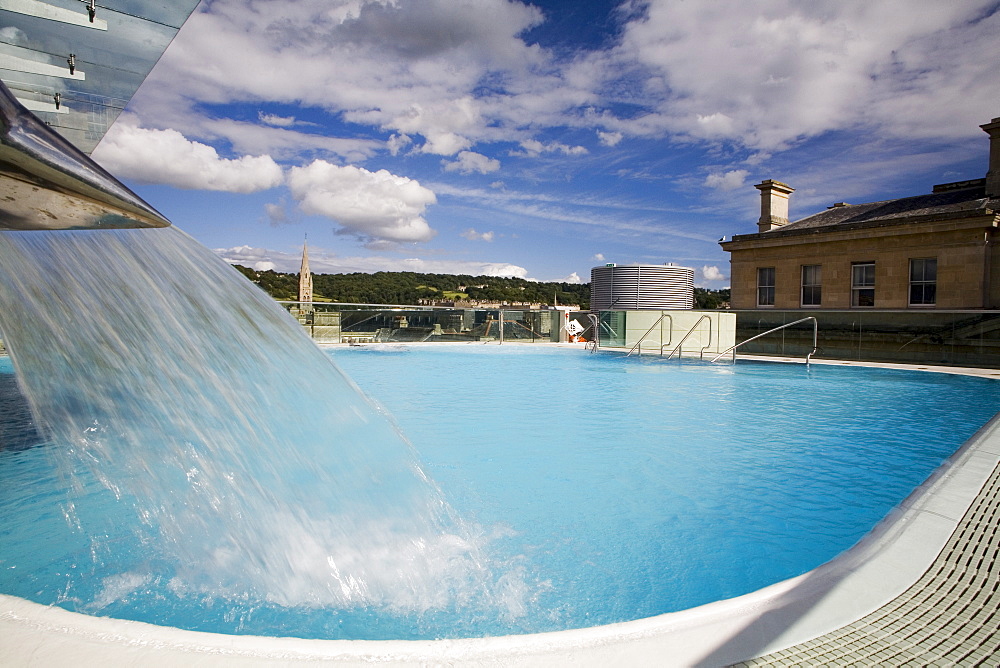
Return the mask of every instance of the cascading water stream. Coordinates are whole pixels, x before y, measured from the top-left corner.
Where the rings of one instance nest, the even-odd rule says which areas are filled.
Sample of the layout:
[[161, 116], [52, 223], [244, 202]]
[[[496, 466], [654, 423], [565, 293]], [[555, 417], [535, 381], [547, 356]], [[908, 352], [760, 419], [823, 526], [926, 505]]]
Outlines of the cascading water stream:
[[[470, 609], [470, 615], [516, 615], [518, 586], [512, 573], [501, 574], [484, 555], [482, 532], [456, 518], [390, 419], [367, 400], [273, 300], [181, 231], [171, 227], [148, 230], [0, 232], [0, 329], [15, 365], [19, 384], [48, 443], [44, 447], [66, 484], [66, 497], [57, 500], [71, 528], [87, 544], [77, 572], [68, 573], [64, 599], [70, 608], [102, 612], [123, 595], [194, 597], [204, 607], [219, 599], [243, 602], [244, 610], [281, 606], [371, 611], [417, 620], [441, 610]], [[235, 622], [232, 632], [248, 632]]]

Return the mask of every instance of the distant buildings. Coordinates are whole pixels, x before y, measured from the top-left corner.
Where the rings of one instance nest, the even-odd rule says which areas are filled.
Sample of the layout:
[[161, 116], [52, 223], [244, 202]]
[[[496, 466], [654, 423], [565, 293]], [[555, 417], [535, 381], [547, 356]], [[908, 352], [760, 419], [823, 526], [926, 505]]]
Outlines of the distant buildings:
[[990, 136], [989, 168], [985, 178], [935, 186], [930, 194], [862, 204], [837, 203], [822, 212], [792, 222], [788, 221], [788, 202], [794, 188], [770, 179], [755, 186], [761, 193], [761, 213], [756, 234], [739, 235], [720, 244], [731, 255], [731, 304], [734, 309], [1000, 309], [1000, 252], [995, 248], [1000, 220], [1000, 117], [980, 127]]
[[418, 300], [418, 305], [448, 308], [469, 309], [500, 309], [523, 310], [568, 310], [575, 311], [580, 310], [579, 305], [564, 305], [552, 306], [535, 302], [504, 301], [490, 300], [422, 298]]

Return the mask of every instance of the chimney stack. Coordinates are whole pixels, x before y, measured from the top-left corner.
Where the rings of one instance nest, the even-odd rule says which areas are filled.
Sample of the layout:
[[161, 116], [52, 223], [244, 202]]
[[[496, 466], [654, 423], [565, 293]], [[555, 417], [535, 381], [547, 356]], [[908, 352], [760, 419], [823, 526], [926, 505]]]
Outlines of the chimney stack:
[[990, 137], [989, 164], [986, 176], [986, 195], [992, 197], [1000, 197], [1000, 118], [994, 118], [991, 122], [980, 126]]
[[794, 189], [782, 182], [771, 180], [766, 180], [754, 187], [761, 191], [761, 213], [758, 223], [758, 232], [766, 232], [782, 226], [788, 224], [788, 199]]

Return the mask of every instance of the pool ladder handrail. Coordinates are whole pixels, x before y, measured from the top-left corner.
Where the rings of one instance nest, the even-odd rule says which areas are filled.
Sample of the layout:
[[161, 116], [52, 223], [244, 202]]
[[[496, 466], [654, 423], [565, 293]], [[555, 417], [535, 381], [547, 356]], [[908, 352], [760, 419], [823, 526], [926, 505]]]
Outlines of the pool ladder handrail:
[[704, 359], [704, 353], [712, 344], [712, 320], [709, 314], [703, 314], [687, 332], [674, 349], [668, 354], [666, 359], [669, 360], [675, 352], [678, 352], [678, 358], [682, 358], [682, 346], [699, 325], [703, 321], [707, 319], [709, 324], [708, 335], [709, 333], [709, 339], [707, 344], [700, 349], [700, 359]]
[[810, 320], [813, 320], [813, 346], [812, 350], [806, 357], [806, 362], [807, 366], [810, 364], [811, 358], [816, 352], [818, 348], [818, 322], [815, 317], [809, 316], [771, 329], [767, 331], [745, 340], [733, 346], [721, 353], [710, 361], [715, 362], [722, 357], [731, 352], [735, 363], [736, 349], [745, 344], [772, 333]]
[[590, 328], [594, 334], [588, 342], [585, 345], [585, 349], [589, 348], [592, 353], [596, 352], [598, 347], [600, 322], [598, 317], [592, 313], [588, 313], [587, 316], [591, 323]]
[[663, 348], [672, 342], [673, 322], [672, 316], [667, 313], [663, 313], [657, 320], [638, 341], [627, 354], [626, 357], [630, 356], [634, 352], [638, 349], [640, 357], [641, 355], [641, 344], [645, 339], [657, 326], [661, 324], [664, 318], [669, 318], [670, 322], [670, 327], [669, 331], [670, 335], [670, 340], [665, 344], [662, 343], [662, 327], [661, 330], [661, 336], [660, 355], [662, 356]]

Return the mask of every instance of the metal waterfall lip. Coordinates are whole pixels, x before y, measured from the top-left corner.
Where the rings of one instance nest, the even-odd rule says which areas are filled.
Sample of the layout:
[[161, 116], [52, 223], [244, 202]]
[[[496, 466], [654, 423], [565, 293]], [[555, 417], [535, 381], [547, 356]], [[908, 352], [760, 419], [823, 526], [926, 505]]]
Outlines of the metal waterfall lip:
[[170, 222], [91, 159], [20, 104], [0, 80], [0, 230], [48, 230], [146, 228], [170, 226]]

